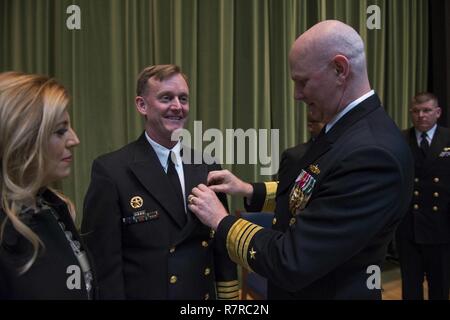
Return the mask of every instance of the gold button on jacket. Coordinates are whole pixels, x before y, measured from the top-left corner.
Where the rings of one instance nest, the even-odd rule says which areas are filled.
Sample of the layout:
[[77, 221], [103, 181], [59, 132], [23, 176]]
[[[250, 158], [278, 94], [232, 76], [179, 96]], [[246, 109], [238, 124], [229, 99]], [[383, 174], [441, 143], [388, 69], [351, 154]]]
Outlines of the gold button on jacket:
[[170, 282], [171, 284], [175, 284], [176, 283], [178, 279], [177, 280], [177, 276], [174, 276], [174, 275], [170, 277]]

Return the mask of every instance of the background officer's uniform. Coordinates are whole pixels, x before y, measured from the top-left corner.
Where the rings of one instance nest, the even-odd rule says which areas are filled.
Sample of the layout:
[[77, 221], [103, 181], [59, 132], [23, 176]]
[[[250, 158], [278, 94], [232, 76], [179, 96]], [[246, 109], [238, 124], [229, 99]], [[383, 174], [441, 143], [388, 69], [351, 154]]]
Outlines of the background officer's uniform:
[[448, 299], [450, 279], [450, 181], [450, 130], [441, 126], [436, 126], [427, 132], [428, 139], [431, 143], [426, 151], [421, 149], [422, 137], [413, 127], [403, 132], [409, 144], [415, 160], [415, 175], [413, 196], [410, 209], [400, 225], [396, 233], [396, 242], [401, 266], [403, 299], [423, 299], [423, 282], [425, 274], [428, 282], [430, 299]]

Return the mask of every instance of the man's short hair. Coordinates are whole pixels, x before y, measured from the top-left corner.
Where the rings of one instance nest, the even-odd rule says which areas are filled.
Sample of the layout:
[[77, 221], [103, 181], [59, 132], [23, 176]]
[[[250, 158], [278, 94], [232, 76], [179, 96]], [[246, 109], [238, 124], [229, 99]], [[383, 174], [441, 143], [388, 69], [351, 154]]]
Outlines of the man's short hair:
[[162, 81], [168, 79], [174, 75], [179, 74], [185, 79], [186, 83], [189, 82], [187, 76], [183, 73], [181, 71], [180, 67], [176, 65], [170, 64], [165, 65], [156, 65], [150, 66], [141, 71], [138, 77], [137, 84], [137, 96], [143, 96], [147, 94], [148, 84], [148, 80], [154, 76], [158, 81]]
[[430, 101], [434, 101], [434, 105], [435, 107], [439, 107], [439, 104], [437, 96], [436, 97], [433, 93], [427, 92], [423, 92], [416, 94], [412, 99], [410, 105], [411, 108], [418, 104], [426, 103], [426, 102]]

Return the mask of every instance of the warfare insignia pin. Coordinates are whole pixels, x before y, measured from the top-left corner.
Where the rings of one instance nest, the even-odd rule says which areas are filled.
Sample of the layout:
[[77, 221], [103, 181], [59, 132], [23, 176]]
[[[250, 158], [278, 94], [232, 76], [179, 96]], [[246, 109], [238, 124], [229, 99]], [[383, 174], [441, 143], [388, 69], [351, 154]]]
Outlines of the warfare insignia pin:
[[143, 203], [143, 199], [139, 196], [135, 196], [131, 198], [130, 203], [130, 204], [133, 209], [137, 209], [142, 207]]
[[318, 166], [319, 165], [310, 165], [309, 168], [309, 170], [313, 173], [317, 175], [320, 174], [320, 170]]
[[298, 215], [299, 211], [304, 209], [311, 195], [316, 182], [316, 181], [309, 173], [304, 170], [303, 169], [295, 181], [294, 186], [291, 191], [289, 201], [289, 209], [292, 215]]

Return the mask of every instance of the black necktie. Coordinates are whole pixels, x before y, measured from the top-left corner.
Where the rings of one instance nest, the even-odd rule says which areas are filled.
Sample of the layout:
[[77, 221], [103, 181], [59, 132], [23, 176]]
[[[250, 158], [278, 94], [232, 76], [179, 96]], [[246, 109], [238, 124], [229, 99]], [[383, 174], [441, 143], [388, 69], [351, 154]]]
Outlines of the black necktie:
[[420, 148], [422, 151], [424, 156], [426, 156], [427, 152], [428, 152], [429, 146], [427, 138], [427, 134], [426, 132], [422, 132], [421, 137]]
[[174, 162], [172, 160], [172, 156], [175, 161], [175, 156], [172, 151], [170, 152], [169, 153], [168, 160], [167, 175], [173, 187], [174, 187], [175, 195], [182, 204], [182, 205], [184, 209], [184, 198], [182, 189], [178, 174], [175, 168]]

